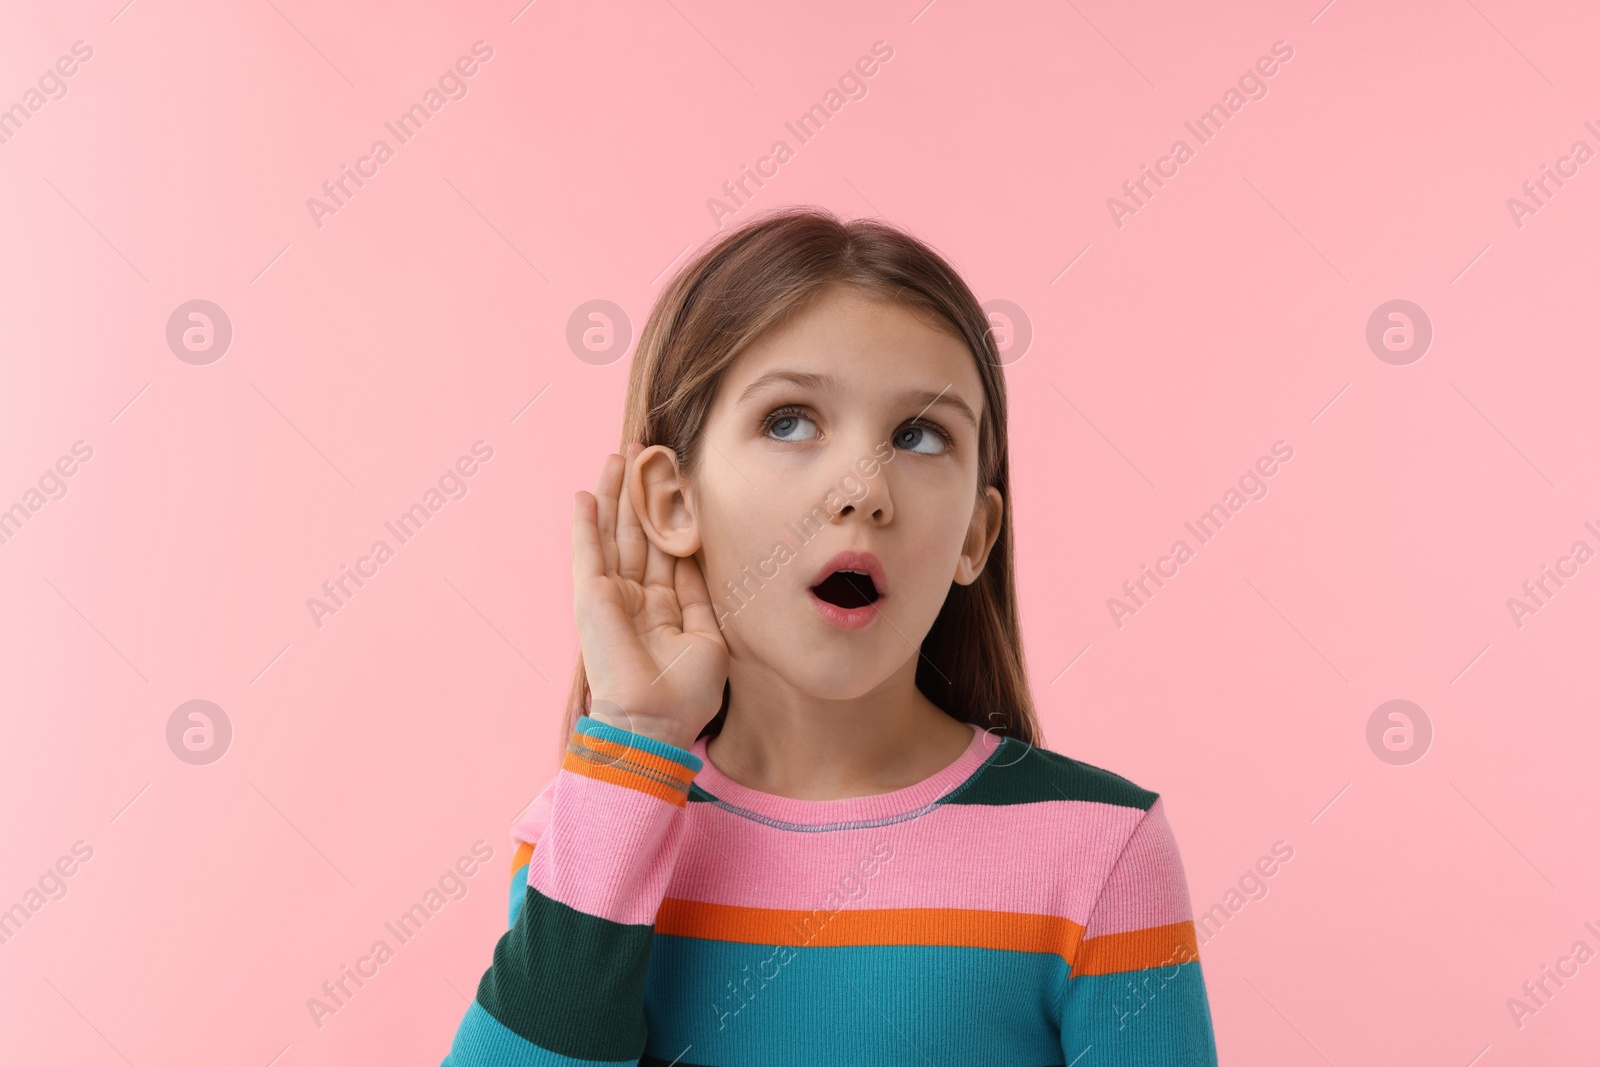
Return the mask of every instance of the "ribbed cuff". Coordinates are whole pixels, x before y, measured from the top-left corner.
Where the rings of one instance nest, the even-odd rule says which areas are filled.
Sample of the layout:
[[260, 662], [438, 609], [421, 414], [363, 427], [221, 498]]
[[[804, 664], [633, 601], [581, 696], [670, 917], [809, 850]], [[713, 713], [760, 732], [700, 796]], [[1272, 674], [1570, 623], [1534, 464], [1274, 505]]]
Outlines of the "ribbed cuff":
[[692, 781], [704, 764], [699, 757], [677, 745], [608, 724], [588, 716], [579, 716], [569, 739], [562, 769], [643, 792], [677, 806], [684, 806]]

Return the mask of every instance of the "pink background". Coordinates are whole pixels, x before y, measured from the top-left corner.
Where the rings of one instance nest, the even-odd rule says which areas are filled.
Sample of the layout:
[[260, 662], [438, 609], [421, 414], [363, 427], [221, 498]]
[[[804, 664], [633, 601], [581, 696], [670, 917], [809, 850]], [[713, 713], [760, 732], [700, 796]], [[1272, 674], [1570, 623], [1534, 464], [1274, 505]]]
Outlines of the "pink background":
[[[794, 201], [900, 223], [947, 254], [983, 300], [1012, 300], [1032, 322], [1032, 346], [1007, 368], [1026, 649], [1050, 746], [1163, 792], [1200, 913], [1281, 839], [1295, 854], [1202, 950], [1224, 1064], [1566, 1064], [1592, 1061], [1600, 1031], [1600, 962], [1591, 962], [1519, 1029], [1505, 1002], [1600, 924], [1595, 710], [1600, 562], [1591, 560], [1519, 628], [1506, 602], [1580, 540], [1600, 550], [1594, 324], [1600, 160], [1590, 161], [1519, 228], [1506, 202], [1600, 125], [1599, 16], [1590, 5], [1508, 2], [1170, 5], [906, 3], [351, 4], [106, 2], [8, 6], [0, 20], [0, 108], [16, 103], [81, 39], [94, 53], [0, 148], [5, 227], [0, 294], [0, 508], [18, 504], [80, 439], [94, 452], [0, 549], [3, 639], [0, 908], [17, 902], [80, 839], [94, 854], [0, 951], [0, 1059], [84, 1065], [438, 1063], [505, 923], [508, 824], [557, 766], [559, 720], [576, 649], [570, 609], [570, 500], [616, 443], [629, 356], [595, 366], [567, 345], [568, 318], [587, 300], [615, 301], [637, 333], [668, 274], [718, 229], [706, 202], [782, 137], [796, 154], [733, 218]], [[495, 849], [487, 867], [320, 1029], [306, 1005], [480, 839]], [[479, 39], [494, 57], [320, 229], [305, 205]], [[342, 608], [317, 625], [305, 603], [350, 565], [480, 439], [494, 458]], [[221, 707], [234, 732], [223, 759], [201, 766], [177, 759], [165, 733], [175, 708], [199, 698]], [[1394, 298], [1423, 307], [1435, 334], [1422, 359], [1396, 366], [1367, 346], [1368, 317]], [[167, 319], [192, 298], [224, 308], [234, 336], [222, 359], [195, 366], [167, 346]], [[1395, 766], [1368, 747], [1368, 718], [1389, 699], [1414, 701], [1434, 730], [1424, 758]], [[1209, 545], [1184, 530], [1280, 439], [1294, 454]], [[784, 129], [880, 39], [894, 54], [808, 145]], [[1278, 41], [1294, 53], [1208, 145], [1184, 130]], [[1141, 611], [1116, 626], [1106, 600], [1183, 537], [1198, 551]], [[1196, 155], [1119, 229], [1105, 203], [1182, 136]]]

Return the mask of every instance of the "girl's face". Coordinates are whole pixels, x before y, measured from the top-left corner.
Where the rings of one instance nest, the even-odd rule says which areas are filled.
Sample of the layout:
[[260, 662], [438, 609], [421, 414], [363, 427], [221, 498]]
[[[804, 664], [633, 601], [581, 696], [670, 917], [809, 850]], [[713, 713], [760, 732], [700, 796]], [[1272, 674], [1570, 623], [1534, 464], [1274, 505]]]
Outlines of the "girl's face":
[[[676, 506], [653, 511], [667, 520], [658, 534], [677, 555], [696, 554], [737, 673], [772, 672], [798, 692], [822, 699], [850, 699], [870, 692], [913, 662], [953, 583], [974, 581], [1000, 529], [1002, 498], [993, 486], [978, 492], [978, 425], [985, 416], [981, 381], [966, 342], [904, 306], [878, 301], [851, 287], [834, 287], [802, 314], [745, 350], [726, 371], [706, 421], [697, 473]], [[877, 575], [848, 575], [820, 586], [843, 551], [867, 554], [843, 566]]]

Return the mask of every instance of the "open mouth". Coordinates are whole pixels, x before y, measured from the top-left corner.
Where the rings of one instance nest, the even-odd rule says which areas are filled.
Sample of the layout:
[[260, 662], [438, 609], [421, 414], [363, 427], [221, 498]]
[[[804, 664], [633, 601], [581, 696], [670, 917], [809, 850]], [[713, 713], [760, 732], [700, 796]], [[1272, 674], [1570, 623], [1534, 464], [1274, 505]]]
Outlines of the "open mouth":
[[872, 576], [864, 572], [840, 569], [830, 573], [821, 583], [811, 588], [818, 598], [830, 604], [846, 609], [860, 608], [875, 603], [880, 597]]

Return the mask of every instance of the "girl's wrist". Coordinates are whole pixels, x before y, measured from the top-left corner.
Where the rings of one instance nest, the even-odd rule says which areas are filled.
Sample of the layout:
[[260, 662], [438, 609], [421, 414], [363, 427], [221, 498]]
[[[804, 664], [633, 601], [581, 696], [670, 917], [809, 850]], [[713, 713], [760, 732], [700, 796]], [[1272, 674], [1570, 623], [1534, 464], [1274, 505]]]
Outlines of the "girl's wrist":
[[696, 739], [695, 734], [684, 727], [681, 723], [652, 716], [632, 715], [613, 705], [606, 707], [592, 708], [589, 713], [590, 717], [609, 726], [634, 733], [673, 745], [685, 751], [691, 751]]

